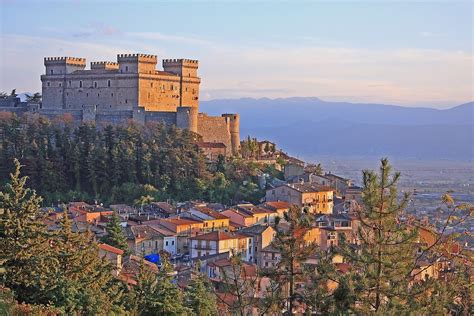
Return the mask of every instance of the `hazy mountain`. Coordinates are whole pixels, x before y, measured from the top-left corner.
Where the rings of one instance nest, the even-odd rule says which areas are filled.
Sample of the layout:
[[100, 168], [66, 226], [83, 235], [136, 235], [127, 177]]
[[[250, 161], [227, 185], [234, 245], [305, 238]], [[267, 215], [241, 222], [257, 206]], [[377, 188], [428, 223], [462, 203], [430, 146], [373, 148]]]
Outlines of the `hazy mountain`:
[[474, 101], [445, 110], [426, 108], [412, 108], [380, 104], [360, 104], [341, 102], [329, 102], [314, 98], [303, 98], [257, 99], [245, 98], [205, 101], [201, 102], [201, 111], [214, 115], [227, 112], [236, 112], [241, 114], [241, 138], [250, 135], [260, 138], [272, 140], [291, 153], [301, 156], [330, 155], [345, 156], [376, 156], [385, 155], [405, 158], [474, 160]]

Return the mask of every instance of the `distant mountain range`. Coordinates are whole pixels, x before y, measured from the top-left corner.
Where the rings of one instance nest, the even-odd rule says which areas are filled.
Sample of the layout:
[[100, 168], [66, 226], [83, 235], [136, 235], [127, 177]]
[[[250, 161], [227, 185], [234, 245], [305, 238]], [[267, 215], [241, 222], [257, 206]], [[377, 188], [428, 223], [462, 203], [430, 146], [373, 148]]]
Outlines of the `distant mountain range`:
[[302, 157], [316, 157], [320, 155], [371, 157], [376, 156], [386, 156], [400, 158], [474, 160], [474, 101], [444, 110], [419, 107], [415, 108], [381, 104], [366, 104], [339, 102], [330, 102], [315, 98], [294, 97], [290, 98], [270, 99], [266, 98], [258, 99], [247, 98], [204, 101], [200, 103], [201, 111], [214, 115], [228, 112], [241, 114], [241, 137], [251, 136], [276, 142], [278, 146], [295, 155]]

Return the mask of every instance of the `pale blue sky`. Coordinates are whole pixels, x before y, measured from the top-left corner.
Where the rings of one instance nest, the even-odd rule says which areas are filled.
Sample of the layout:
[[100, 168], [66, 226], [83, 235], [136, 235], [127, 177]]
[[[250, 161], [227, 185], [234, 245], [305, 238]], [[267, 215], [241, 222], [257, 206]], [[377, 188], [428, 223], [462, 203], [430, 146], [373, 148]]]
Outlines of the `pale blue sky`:
[[0, 57], [0, 90], [40, 91], [39, 75], [43, 72], [42, 57], [47, 56], [61, 56], [70, 55], [95, 60], [115, 60], [117, 53], [130, 52], [157, 54], [159, 58], [195, 58], [200, 60], [200, 74], [202, 78], [202, 99], [246, 97], [264, 97], [315, 96], [328, 100], [360, 102], [381, 102], [411, 106], [420, 105], [436, 107], [446, 107], [473, 100], [473, 1], [282, 1], [278, 2], [228, 1], [223, 2], [181, 1], [163, 2], [149, 1], [5, 1], [1, 1]]

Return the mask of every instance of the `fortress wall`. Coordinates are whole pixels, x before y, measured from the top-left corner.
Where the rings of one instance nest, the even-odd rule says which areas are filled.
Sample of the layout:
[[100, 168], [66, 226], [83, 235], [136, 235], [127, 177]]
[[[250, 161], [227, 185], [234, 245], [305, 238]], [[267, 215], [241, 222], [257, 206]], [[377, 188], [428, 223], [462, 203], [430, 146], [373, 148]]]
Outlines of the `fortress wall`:
[[111, 123], [116, 124], [123, 123], [133, 118], [133, 116], [132, 111], [97, 111], [96, 116], [96, 121], [99, 123]]
[[39, 114], [43, 116], [45, 116], [50, 119], [52, 119], [58, 116], [67, 115], [71, 115], [74, 120], [77, 121], [81, 121], [82, 119], [82, 110], [74, 110], [68, 109], [70, 110], [56, 109], [46, 109], [42, 108], [44, 109], [40, 109]]
[[174, 125], [176, 124], [176, 113], [174, 112], [145, 112], [145, 122], [162, 122], [167, 124]]
[[208, 116], [204, 113], [200, 113], [198, 117], [198, 132], [203, 138], [203, 142], [219, 142], [225, 144], [227, 148], [226, 152], [231, 153], [231, 139], [230, 134], [226, 120], [224, 117], [220, 117]]

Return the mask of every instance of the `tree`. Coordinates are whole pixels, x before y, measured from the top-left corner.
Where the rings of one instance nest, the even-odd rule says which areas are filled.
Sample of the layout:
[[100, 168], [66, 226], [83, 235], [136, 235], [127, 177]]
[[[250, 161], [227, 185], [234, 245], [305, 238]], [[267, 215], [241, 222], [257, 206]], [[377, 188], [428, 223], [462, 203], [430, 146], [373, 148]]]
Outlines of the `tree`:
[[[356, 303], [352, 304], [350, 309], [356, 313], [373, 313], [377, 314], [406, 313], [426, 313], [435, 300], [441, 300], [444, 285], [437, 280], [429, 279], [425, 280], [417, 277], [425, 268], [419, 269], [418, 264], [422, 257], [432, 262], [436, 253], [435, 249], [439, 243], [443, 239], [442, 234], [438, 236], [436, 241], [427, 245], [419, 240], [419, 231], [416, 220], [404, 213], [409, 197], [406, 193], [399, 201], [397, 188], [400, 172], [392, 174], [390, 165], [387, 159], [382, 159], [379, 173], [367, 170], [363, 171], [363, 191], [362, 196], [363, 206], [355, 212], [360, 225], [357, 232], [358, 246], [351, 245], [343, 240], [338, 250], [353, 269], [351, 276]], [[445, 313], [446, 311], [437, 310], [436, 313]]]
[[219, 272], [221, 276], [221, 280], [219, 285], [216, 290], [216, 296], [221, 303], [227, 306], [231, 314], [241, 316], [252, 315], [252, 309], [256, 306], [254, 298], [256, 294], [257, 286], [259, 279], [255, 266], [251, 266], [243, 261], [239, 254], [232, 251], [232, 255], [229, 259], [229, 265], [226, 267], [220, 267]]
[[309, 215], [297, 207], [292, 207], [289, 211], [284, 214], [285, 224], [280, 223], [280, 217], [275, 221], [274, 228], [276, 233], [272, 245], [279, 253], [281, 257], [276, 267], [268, 269], [265, 274], [278, 283], [280, 287], [280, 302], [277, 302], [280, 306], [285, 307], [290, 315], [294, 310], [296, 300], [302, 298], [302, 293], [296, 291], [296, 284], [304, 284], [307, 277], [304, 265], [309, 256], [315, 255], [318, 248], [316, 243], [311, 240], [307, 240], [308, 234], [311, 228], [311, 221]]
[[48, 281], [40, 293], [44, 304], [50, 302], [55, 306], [63, 309], [66, 314], [80, 313], [87, 315], [118, 313], [124, 312], [121, 303], [122, 292], [119, 281], [114, 278], [111, 265], [103, 258], [99, 257], [99, 250], [90, 231], [82, 233], [74, 232], [72, 228], [72, 223], [65, 210], [62, 217], [60, 230], [55, 233], [50, 243], [54, 252], [53, 259], [54, 264], [44, 272], [48, 277]]
[[164, 258], [160, 269], [157, 275], [157, 280], [154, 292], [156, 296], [156, 300], [154, 305], [156, 313], [154, 314], [167, 315], [185, 315], [192, 311], [183, 305], [183, 294], [173, 281], [173, 267], [166, 257]]
[[217, 315], [217, 311], [216, 298], [208, 278], [199, 271], [201, 265], [197, 264], [195, 270], [187, 287], [185, 291], [185, 306], [192, 310], [196, 315], [204, 316]]
[[4, 191], [0, 193], [0, 263], [5, 270], [5, 274], [3, 278], [5, 285], [15, 291], [19, 300], [28, 302], [29, 298], [37, 291], [37, 285], [32, 277], [40, 279], [43, 267], [38, 263], [43, 263], [49, 252], [47, 245], [47, 235], [45, 227], [42, 221], [43, 215], [39, 210], [41, 201], [41, 197], [37, 196], [35, 192], [26, 187], [27, 177], [21, 177], [20, 173], [21, 165], [16, 158], [14, 161], [15, 170], [10, 176], [10, 182], [6, 184]]
[[122, 250], [127, 254], [129, 253], [129, 249], [126, 238], [123, 232], [121, 224], [120, 217], [114, 212], [110, 218], [106, 228], [107, 234], [103, 239], [103, 242], [112, 246], [118, 248]]

